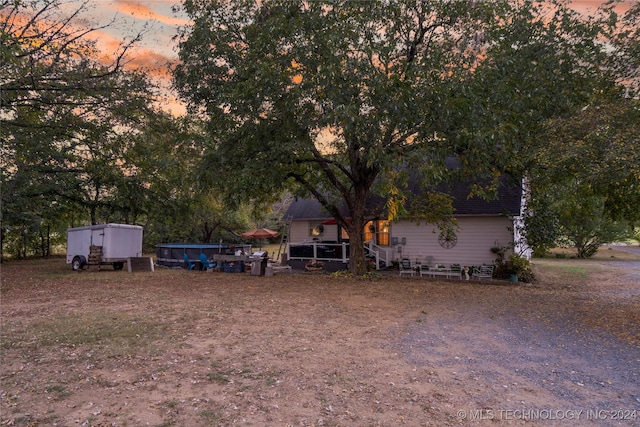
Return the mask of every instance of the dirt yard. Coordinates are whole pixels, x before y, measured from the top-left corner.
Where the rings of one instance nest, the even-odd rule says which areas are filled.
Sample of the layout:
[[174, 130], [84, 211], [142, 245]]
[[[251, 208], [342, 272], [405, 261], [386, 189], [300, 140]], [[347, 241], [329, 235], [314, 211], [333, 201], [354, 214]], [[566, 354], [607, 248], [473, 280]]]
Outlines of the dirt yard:
[[640, 426], [640, 256], [611, 252], [596, 260], [536, 260], [540, 281], [532, 285], [401, 278], [390, 272], [380, 280], [370, 281], [303, 273], [270, 277], [171, 270], [131, 274], [124, 271], [71, 271], [62, 259], [13, 262], [2, 264], [1, 319], [0, 426], [443, 426], [447, 425]]

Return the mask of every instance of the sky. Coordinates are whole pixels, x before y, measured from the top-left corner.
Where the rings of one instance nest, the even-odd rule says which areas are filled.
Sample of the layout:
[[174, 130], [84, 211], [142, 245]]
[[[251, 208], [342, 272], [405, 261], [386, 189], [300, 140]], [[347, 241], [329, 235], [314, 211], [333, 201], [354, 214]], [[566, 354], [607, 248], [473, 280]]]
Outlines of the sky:
[[[190, 23], [182, 9], [180, 0], [89, 0], [77, 24], [82, 26], [97, 27], [107, 26], [91, 33], [90, 37], [97, 41], [97, 46], [103, 55], [102, 60], [107, 63], [112, 61], [123, 42], [130, 40], [142, 31], [142, 38], [128, 54], [128, 67], [147, 70], [150, 77], [164, 89], [162, 93], [170, 94], [162, 101], [162, 107], [176, 115], [184, 113], [185, 107], [167, 90], [170, 86], [169, 65], [177, 60], [177, 44], [173, 39], [177, 34], [179, 28]], [[71, 13], [81, 5], [82, 0], [68, 0], [64, 2], [64, 12]]]
[[[97, 38], [101, 47], [106, 52], [113, 51], [123, 39], [129, 39], [135, 36], [140, 30], [144, 32], [142, 40], [136, 51], [136, 63], [143, 64], [150, 66], [157, 65], [176, 58], [177, 54], [175, 43], [172, 39], [177, 33], [179, 27], [190, 24], [178, 0], [89, 0], [87, 8], [82, 15], [82, 19], [86, 25], [100, 26], [113, 21], [107, 28], [93, 33], [93, 37]], [[80, 4], [80, 0], [71, 0], [65, 3], [65, 7], [70, 10], [75, 9]]]
[[[131, 60], [129, 67], [142, 67], [150, 72], [150, 76], [154, 78], [167, 88], [170, 83], [167, 64], [177, 61], [177, 47], [173, 38], [181, 26], [189, 25], [189, 21], [182, 9], [180, 0], [88, 0], [88, 6], [82, 18], [87, 25], [103, 25], [113, 20], [115, 22], [107, 28], [93, 33], [98, 41], [98, 47], [108, 56], [116, 52], [123, 39], [127, 40], [133, 38], [140, 30], [145, 31], [142, 40], [129, 56]], [[582, 12], [596, 9], [605, 0], [574, 0], [573, 7]], [[165, 108], [176, 114], [184, 113], [184, 107], [174, 98], [166, 101]], [[81, 0], [69, 0], [65, 6], [71, 10], [78, 7]], [[628, 9], [623, 6], [621, 10]]]

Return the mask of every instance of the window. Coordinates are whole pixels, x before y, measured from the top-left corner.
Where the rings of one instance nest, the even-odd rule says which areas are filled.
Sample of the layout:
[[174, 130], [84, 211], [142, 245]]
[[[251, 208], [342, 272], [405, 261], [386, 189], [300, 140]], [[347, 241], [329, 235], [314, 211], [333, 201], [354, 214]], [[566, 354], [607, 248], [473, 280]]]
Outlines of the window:
[[377, 244], [381, 246], [390, 246], [390, 232], [389, 221], [385, 220], [379, 220], [378, 223]]
[[324, 226], [322, 223], [316, 222], [310, 222], [309, 225], [310, 225], [309, 232], [309, 236], [314, 237], [320, 237], [323, 235], [324, 231]]
[[340, 227], [340, 241], [349, 241], [349, 235], [346, 229]]
[[373, 240], [374, 243], [380, 246], [389, 246], [390, 242], [389, 229], [389, 221], [385, 220], [373, 220], [375, 221], [370, 221], [365, 224], [364, 233], [364, 238], [365, 242]]

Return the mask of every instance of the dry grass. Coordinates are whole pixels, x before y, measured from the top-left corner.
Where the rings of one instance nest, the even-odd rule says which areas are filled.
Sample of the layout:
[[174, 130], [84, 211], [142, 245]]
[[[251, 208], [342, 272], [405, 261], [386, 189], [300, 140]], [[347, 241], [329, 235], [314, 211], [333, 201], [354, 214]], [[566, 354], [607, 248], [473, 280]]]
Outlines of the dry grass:
[[[603, 248], [593, 257], [589, 259], [583, 259], [571, 258], [573, 251], [566, 249], [555, 249], [548, 258], [536, 258], [531, 261], [538, 280], [538, 285], [547, 286], [574, 286], [579, 288], [588, 282], [604, 283], [621, 275], [620, 267], [611, 265], [611, 262], [640, 262], [640, 256], [611, 248]], [[634, 270], [638, 267], [630, 267], [630, 270]], [[562, 257], [555, 257], [558, 253]]]
[[[529, 406], [558, 408], [580, 402], [584, 405], [606, 402], [613, 408], [631, 404], [620, 396], [632, 396], [638, 385], [614, 374], [611, 387], [588, 383], [577, 390], [569, 372], [583, 372], [590, 378], [600, 378], [599, 366], [624, 366], [640, 357], [640, 325], [638, 288], [619, 279], [620, 271], [607, 263], [611, 254], [629, 264], [640, 258], [608, 251], [596, 260], [550, 259], [533, 260], [539, 280], [534, 286], [399, 278], [395, 272], [374, 281], [306, 274], [285, 274], [269, 277], [162, 269], [152, 273], [129, 274], [125, 271], [72, 272], [62, 258], [13, 262], [2, 265], [0, 345], [3, 361], [0, 373], [0, 425], [172, 426], [285, 425], [365, 426], [386, 425], [461, 425], [457, 412], [471, 408], [505, 408], [508, 402], [525, 401]], [[617, 337], [616, 356], [601, 363], [575, 357], [605, 357], [611, 341], [602, 344], [602, 333]], [[532, 365], [530, 360], [546, 359], [554, 366], [555, 386], [550, 385], [544, 363]], [[591, 346], [563, 354], [562, 349], [582, 345], [582, 340]], [[563, 382], [556, 378], [567, 371]]]
[[21, 321], [17, 322], [9, 319], [2, 325], [7, 333], [0, 336], [0, 347], [6, 350], [13, 349], [21, 349], [25, 351], [45, 352], [53, 348], [61, 346], [73, 348], [79, 346], [89, 346], [92, 352], [98, 354], [103, 358], [120, 357], [126, 357], [135, 354], [145, 354], [150, 355], [159, 352], [153, 345], [158, 339], [169, 336], [170, 331], [167, 324], [154, 322], [153, 316], [141, 314], [119, 314], [106, 311], [93, 311], [86, 313], [56, 313], [52, 317], [31, 323]]
[[[613, 246], [600, 248], [594, 256], [583, 261], [609, 261], [613, 260], [622, 261], [629, 261], [640, 260], [639, 256], [634, 254], [622, 251]], [[574, 248], [555, 248], [550, 251], [550, 256], [547, 258], [568, 259], [575, 259], [577, 252]]]

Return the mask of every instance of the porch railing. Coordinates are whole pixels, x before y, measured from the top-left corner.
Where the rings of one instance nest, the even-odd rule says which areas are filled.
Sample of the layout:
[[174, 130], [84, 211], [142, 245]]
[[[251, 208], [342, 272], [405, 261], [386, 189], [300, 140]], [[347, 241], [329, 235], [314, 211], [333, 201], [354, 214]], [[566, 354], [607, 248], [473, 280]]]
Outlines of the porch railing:
[[[310, 260], [312, 259], [326, 261], [335, 261], [345, 263], [349, 263], [349, 243], [304, 242], [302, 243], [289, 243], [288, 248], [288, 259], [293, 260]], [[375, 259], [376, 270], [387, 268], [392, 264], [391, 253], [384, 248], [374, 244], [370, 243], [364, 246], [366, 255]]]
[[379, 270], [383, 268], [388, 268], [392, 263], [391, 254], [384, 248], [371, 242], [364, 245], [365, 250], [365, 254], [375, 259], [376, 270]]
[[340, 243], [312, 242], [304, 242], [302, 243], [289, 243], [288, 248], [288, 259], [293, 260], [308, 260], [313, 259], [325, 261], [337, 261], [345, 263], [349, 262], [349, 244], [344, 242]]

